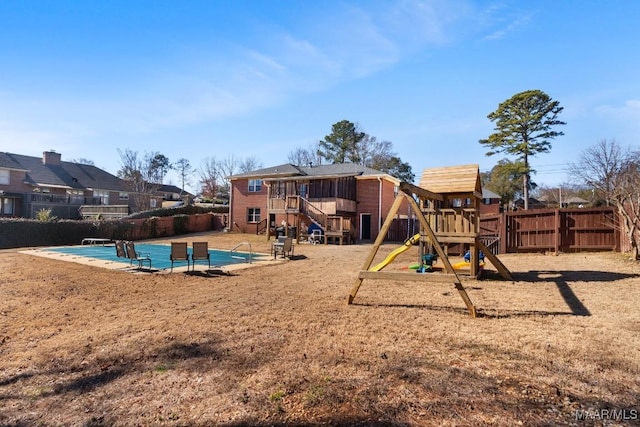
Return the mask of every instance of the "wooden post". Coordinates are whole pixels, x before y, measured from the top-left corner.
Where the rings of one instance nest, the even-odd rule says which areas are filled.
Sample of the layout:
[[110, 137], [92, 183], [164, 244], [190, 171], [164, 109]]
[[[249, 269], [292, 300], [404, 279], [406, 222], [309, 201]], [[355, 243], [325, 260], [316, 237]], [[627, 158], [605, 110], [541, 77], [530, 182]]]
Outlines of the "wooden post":
[[503, 211], [500, 218], [500, 226], [499, 224], [500, 230], [500, 253], [507, 253], [507, 244], [508, 238], [507, 231], [508, 233], [507, 223], [508, 219], [507, 214], [508, 213]]
[[470, 277], [477, 277], [479, 273], [479, 252], [478, 239], [476, 236], [475, 242], [470, 245]]
[[[393, 221], [393, 217], [400, 207], [403, 198], [397, 196], [393, 203], [382, 227], [374, 243], [374, 245], [363, 265], [362, 270], [368, 270], [370, 267], [376, 254], [386, 235]], [[348, 298], [348, 304], [351, 304], [357, 293], [362, 283], [362, 278], [357, 278]]]
[[560, 231], [561, 227], [560, 220], [560, 210], [556, 208], [554, 218], [554, 239], [555, 237], [554, 246], [554, 251], [557, 255], [560, 251], [560, 246], [561, 236]]

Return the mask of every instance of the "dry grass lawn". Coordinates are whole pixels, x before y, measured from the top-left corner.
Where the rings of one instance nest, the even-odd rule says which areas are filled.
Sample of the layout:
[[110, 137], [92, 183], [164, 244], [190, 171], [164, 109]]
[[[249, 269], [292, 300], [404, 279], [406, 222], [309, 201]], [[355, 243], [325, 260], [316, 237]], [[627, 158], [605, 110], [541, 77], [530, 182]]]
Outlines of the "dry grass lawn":
[[[230, 274], [132, 273], [33, 256], [15, 251], [3, 251], [0, 264], [0, 425], [20, 426], [43, 425], [127, 426], [132, 425], [208, 426], [273, 425], [499, 425], [593, 425], [611, 421], [580, 421], [575, 418], [615, 410], [616, 423], [637, 424], [640, 410], [640, 265], [614, 253], [558, 255], [504, 255], [499, 257], [514, 275], [514, 282], [502, 280], [490, 267], [484, 280], [462, 279], [481, 316], [472, 320], [453, 285], [365, 280], [352, 306], [345, 300], [372, 245], [333, 246], [297, 244], [294, 259], [279, 264], [238, 270]], [[270, 252], [266, 237], [230, 233], [188, 236], [173, 240], [207, 240], [211, 248], [229, 249], [240, 241], [251, 241], [255, 251]], [[415, 254], [405, 253], [385, 272], [417, 261]], [[398, 245], [384, 245], [377, 260]]]

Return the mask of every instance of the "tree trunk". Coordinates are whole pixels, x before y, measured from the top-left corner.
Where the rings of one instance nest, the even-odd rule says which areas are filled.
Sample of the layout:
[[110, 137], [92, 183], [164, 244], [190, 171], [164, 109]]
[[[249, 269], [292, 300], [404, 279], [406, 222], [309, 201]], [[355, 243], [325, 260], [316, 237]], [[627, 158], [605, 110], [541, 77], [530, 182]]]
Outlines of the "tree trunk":
[[529, 208], [529, 179], [528, 181], [529, 176], [526, 172], [523, 176], [523, 188], [524, 206], [524, 210], [528, 210]]
[[633, 218], [630, 214], [625, 208], [623, 203], [616, 203], [618, 211], [623, 219], [623, 227], [631, 246], [631, 256], [633, 260], [640, 260], [640, 255], [638, 249], [638, 243], [637, 236], [638, 228], [636, 224], [636, 218]]
[[[525, 153], [523, 159], [525, 168], [525, 172], [523, 176], [523, 188], [524, 206], [524, 210], [529, 210], [529, 182], [530, 178], [529, 171], [528, 155], [529, 154]], [[528, 144], [525, 138], [525, 142]]]

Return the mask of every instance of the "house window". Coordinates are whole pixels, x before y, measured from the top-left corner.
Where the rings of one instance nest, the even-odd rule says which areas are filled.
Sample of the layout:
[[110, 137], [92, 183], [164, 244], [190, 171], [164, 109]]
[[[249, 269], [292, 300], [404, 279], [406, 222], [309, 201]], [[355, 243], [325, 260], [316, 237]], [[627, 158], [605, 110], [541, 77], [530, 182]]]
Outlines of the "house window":
[[10, 183], [10, 171], [7, 169], [0, 169], [0, 184], [3, 185], [9, 185]]
[[299, 187], [299, 195], [304, 198], [307, 198], [308, 194], [308, 187], [309, 187], [307, 183], [301, 183]]
[[129, 200], [129, 194], [126, 192], [120, 192], [119, 195], [119, 199], [122, 200]]
[[248, 181], [248, 191], [251, 192], [261, 192], [262, 180], [258, 179], [253, 179]]
[[247, 222], [251, 223], [255, 223], [260, 221], [260, 208], [248, 208], [247, 211]]
[[103, 190], [94, 190], [93, 194], [94, 196], [95, 197], [100, 199], [100, 204], [104, 205], [108, 205], [109, 203], [109, 191]]
[[67, 190], [66, 192], [69, 199], [72, 204], [82, 204], [84, 201], [84, 192], [81, 190]]
[[14, 199], [10, 198], [3, 198], [2, 201], [2, 214], [5, 215], [13, 215], [14, 211]]
[[151, 198], [150, 201], [150, 208], [156, 208], [157, 206], [157, 199], [153, 198]]

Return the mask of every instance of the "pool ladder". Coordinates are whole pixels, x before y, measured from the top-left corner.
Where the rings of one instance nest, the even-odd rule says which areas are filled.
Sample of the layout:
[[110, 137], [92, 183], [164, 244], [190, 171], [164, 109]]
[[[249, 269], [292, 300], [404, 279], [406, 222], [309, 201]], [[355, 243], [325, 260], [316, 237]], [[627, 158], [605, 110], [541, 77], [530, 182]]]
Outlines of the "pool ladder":
[[252, 261], [252, 250], [251, 243], [246, 241], [240, 243], [230, 250], [230, 252], [234, 252], [235, 251], [240, 247], [244, 245], [248, 245], [249, 247], [249, 262], [251, 265]]

